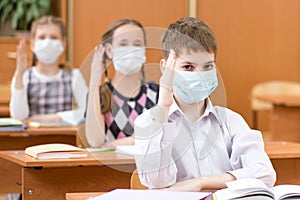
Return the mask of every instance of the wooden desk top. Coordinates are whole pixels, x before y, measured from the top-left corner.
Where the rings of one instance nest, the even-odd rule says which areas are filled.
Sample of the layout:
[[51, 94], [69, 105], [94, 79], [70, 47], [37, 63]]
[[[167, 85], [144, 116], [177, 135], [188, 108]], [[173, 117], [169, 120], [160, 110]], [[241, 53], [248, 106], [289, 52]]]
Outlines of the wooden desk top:
[[[73, 166], [78, 166], [80, 165], [85, 166], [89, 166], [103, 164], [109, 165], [118, 164], [135, 164], [134, 157], [129, 156], [121, 154], [118, 154], [114, 152], [99, 152], [89, 153], [87, 157], [83, 158], [63, 159], [47, 159], [41, 160], [35, 159], [25, 154], [23, 149], [19, 151], [0, 151], [0, 157], [10, 161], [18, 164], [24, 167], [52, 167]], [[300, 158], [300, 143], [276, 141], [265, 141], [265, 149], [270, 159], [291, 158]]]
[[300, 106], [300, 95], [287, 95], [283, 96], [273, 95], [256, 95], [255, 98], [265, 101], [270, 102], [276, 105], [293, 106]]
[[64, 127], [38, 128], [30, 127], [25, 130], [26, 131], [18, 132], [0, 132], [0, 136], [18, 136], [37, 135], [58, 135], [56, 134], [63, 135], [76, 135], [77, 131], [77, 127], [73, 126], [75, 127]]
[[266, 141], [265, 144], [265, 150], [267, 153], [270, 159], [276, 159], [295, 158], [300, 158], [300, 143], [291, 142], [279, 141]]
[[61, 159], [45, 159], [41, 160], [33, 158], [25, 154], [23, 149], [20, 151], [0, 151], [0, 158], [2, 158], [10, 161], [24, 167], [42, 167], [46, 168], [57, 167], [64, 167], [69, 166], [67, 167], [78, 166], [84, 166], [107, 165], [130, 164], [135, 164], [135, 161], [133, 157], [121, 154], [118, 154], [114, 152], [104, 152], [88, 153], [88, 156], [83, 158]]

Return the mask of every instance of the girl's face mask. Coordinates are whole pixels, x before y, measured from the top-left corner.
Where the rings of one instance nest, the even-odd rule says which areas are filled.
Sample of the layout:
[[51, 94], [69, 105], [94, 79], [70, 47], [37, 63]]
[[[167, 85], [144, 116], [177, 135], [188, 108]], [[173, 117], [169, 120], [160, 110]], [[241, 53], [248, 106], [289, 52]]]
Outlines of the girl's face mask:
[[141, 69], [146, 60], [145, 52], [145, 48], [144, 47], [132, 46], [124, 46], [120, 47], [114, 48], [112, 50], [113, 58], [112, 58], [115, 70], [125, 75], [129, 75], [133, 74], [138, 73]]
[[56, 62], [61, 54], [63, 53], [64, 49], [64, 47], [61, 40], [57, 39], [50, 39], [46, 38], [48, 39], [39, 39], [35, 41], [33, 51], [39, 61], [46, 64], [52, 64]]

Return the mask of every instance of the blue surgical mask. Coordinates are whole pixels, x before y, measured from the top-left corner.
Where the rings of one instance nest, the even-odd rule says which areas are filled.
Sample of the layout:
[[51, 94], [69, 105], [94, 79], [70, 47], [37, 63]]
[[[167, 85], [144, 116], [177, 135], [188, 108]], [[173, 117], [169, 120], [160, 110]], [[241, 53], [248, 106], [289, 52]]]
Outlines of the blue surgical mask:
[[202, 101], [208, 97], [215, 89], [218, 85], [218, 81], [216, 72], [216, 68], [211, 70], [202, 72], [189, 72], [187, 71], [175, 70], [173, 89], [175, 96], [181, 100], [186, 103], [196, 103]]

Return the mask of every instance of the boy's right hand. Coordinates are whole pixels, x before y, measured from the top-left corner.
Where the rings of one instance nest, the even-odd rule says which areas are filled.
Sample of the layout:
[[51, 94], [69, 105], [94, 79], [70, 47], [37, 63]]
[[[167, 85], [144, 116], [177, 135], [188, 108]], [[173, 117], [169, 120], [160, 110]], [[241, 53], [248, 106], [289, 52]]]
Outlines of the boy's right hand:
[[93, 57], [91, 65], [91, 76], [94, 81], [97, 81], [98, 84], [102, 82], [101, 81], [102, 74], [104, 70], [103, 61], [103, 57], [105, 50], [104, 46], [102, 45], [100, 45], [95, 48]]
[[173, 101], [173, 90], [174, 72], [176, 60], [176, 55], [173, 49], [171, 49], [167, 61], [163, 63], [163, 70], [162, 75], [160, 79], [160, 86], [158, 102], [158, 106], [162, 106], [163, 108], [167, 109], [172, 105]]

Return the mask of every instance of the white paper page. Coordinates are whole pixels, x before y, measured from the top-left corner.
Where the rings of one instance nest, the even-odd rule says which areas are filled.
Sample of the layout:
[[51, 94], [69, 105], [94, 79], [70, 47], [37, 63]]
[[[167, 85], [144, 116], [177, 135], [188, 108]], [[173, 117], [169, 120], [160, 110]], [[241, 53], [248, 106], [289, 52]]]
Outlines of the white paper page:
[[56, 122], [42, 122], [30, 121], [29, 124], [30, 127], [64, 127], [73, 126], [73, 125], [67, 122], [62, 121]]
[[61, 159], [76, 158], [80, 158], [87, 157], [87, 153], [81, 152], [83, 153], [79, 152], [77, 153], [61, 152], [54, 152], [52, 153], [43, 153], [39, 155], [38, 154], [38, 159]]
[[135, 200], [169, 200], [167, 199], [174, 200], [198, 200], [207, 196], [212, 193], [206, 192], [176, 192], [172, 191], [152, 190], [142, 190], [122, 189], [117, 189], [102, 195], [92, 198], [88, 199], [91, 200], [122, 200], [126, 199]]
[[[276, 199], [281, 199], [283, 197], [287, 197], [297, 195], [298, 199], [300, 199], [300, 186], [298, 185], [279, 185], [274, 187], [273, 186], [272, 190], [275, 196], [275, 199], [278, 200]], [[281, 198], [279, 198], [280, 196]]]
[[138, 152], [135, 147], [134, 145], [119, 145], [121, 146], [117, 146], [115, 152], [118, 153], [127, 155], [132, 156], [137, 155], [138, 153]]

